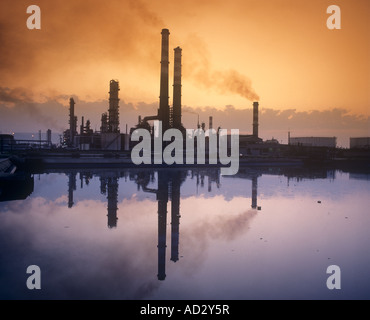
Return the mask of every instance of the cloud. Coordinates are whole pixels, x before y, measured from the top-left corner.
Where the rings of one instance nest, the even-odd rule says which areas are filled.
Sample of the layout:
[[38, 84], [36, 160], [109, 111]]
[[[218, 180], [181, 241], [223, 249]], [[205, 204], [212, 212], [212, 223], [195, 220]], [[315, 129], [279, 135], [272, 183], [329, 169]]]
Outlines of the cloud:
[[[146, 1], [134, 0], [121, 1], [115, 0], [103, 2], [96, 0], [87, 1], [82, 0], [68, 1], [54, 0], [53, 2], [42, 0], [38, 2], [41, 12], [42, 30], [32, 31], [26, 28], [26, 9], [29, 3], [23, 0], [17, 2], [5, 0], [0, 3], [0, 37], [2, 45], [0, 56], [0, 71], [2, 75], [0, 85], [13, 87], [22, 86], [38, 91], [78, 88], [84, 92], [78, 93], [86, 99], [88, 95], [94, 96], [97, 87], [103, 91], [102, 81], [108, 77], [123, 76], [121, 80], [127, 86], [131, 84], [130, 78], [136, 81], [141, 73], [155, 75], [159, 70], [160, 30], [166, 26], [166, 22], [156, 13], [150, 9]], [[224, 94], [236, 94], [250, 100], [260, 100], [252, 88], [251, 80], [236, 70], [221, 70], [212, 66], [210, 62], [210, 56], [205, 42], [195, 35], [191, 35], [184, 43], [186, 58], [184, 62], [184, 77], [188, 77], [197, 84]]]
[[30, 102], [33, 100], [31, 91], [21, 88], [16, 88], [12, 89], [5, 87], [0, 87], [0, 102], [9, 103], [14, 104], [24, 102]]
[[214, 89], [223, 94], [236, 94], [251, 101], [259, 101], [259, 97], [252, 87], [252, 82], [248, 77], [233, 69], [223, 70], [215, 69], [211, 64], [210, 59], [211, 55], [207, 48], [205, 41], [195, 34], [191, 34], [184, 43], [184, 47], [186, 52], [186, 59], [183, 63], [184, 65], [184, 79], [189, 78], [196, 83], [208, 89]]
[[[203, 208], [207, 208], [207, 213], [211, 215], [193, 220], [186, 228], [181, 228], [181, 251], [185, 257], [192, 256], [192, 260], [197, 261], [197, 264], [193, 264], [187, 259], [181, 260], [181, 264], [184, 264], [184, 269], [188, 274], [192, 274], [202, 266], [208, 253], [211, 244], [218, 241], [223, 242], [231, 242], [243, 236], [249, 229], [254, 219], [258, 214], [256, 210], [248, 210], [238, 211], [235, 206], [235, 202], [225, 201], [225, 197], [215, 197], [206, 200], [202, 197], [197, 199], [186, 199], [191, 202], [182, 201], [182, 206], [183, 210], [193, 210], [197, 207], [197, 211], [201, 212]], [[235, 197], [233, 201], [239, 201]], [[233, 211], [226, 213], [229, 210]], [[231, 212], [237, 210], [235, 213]], [[203, 202], [198, 202], [198, 200]]]
[[[108, 298], [115, 299], [145, 299], [153, 295], [160, 285], [155, 279], [156, 253], [151, 242], [155, 237], [155, 228], [145, 229], [145, 232], [132, 236], [128, 227], [123, 224], [112, 232], [101, 232], [105, 225], [100, 224], [106, 219], [106, 204], [100, 201], [92, 200], [82, 200], [76, 205], [74, 218], [79, 227], [74, 229], [69, 220], [65, 218], [72, 214], [65, 204], [54, 201], [50, 201], [42, 197], [33, 197], [21, 202], [13, 202], [6, 205], [4, 209], [7, 214], [0, 228], [0, 237], [7, 263], [0, 264], [0, 278], [2, 285], [0, 289], [0, 296], [12, 299], [100, 299]], [[26, 268], [30, 263], [40, 266], [43, 276], [43, 289], [36, 296], [25, 289], [23, 280]], [[141, 211], [142, 215], [133, 215], [128, 221], [137, 226], [142, 226], [144, 221], [148, 221], [148, 215]], [[138, 243], [144, 244], [138, 251]], [[25, 214], [32, 219], [25, 219]], [[125, 244], [122, 244], [122, 239], [126, 239]], [[71, 228], [64, 228], [67, 224]]]
[[8, 126], [8, 130], [12, 130], [16, 128], [13, 127], [24, 128], [32, 122], [45, 127], [61, 131], [63, 127], [59, 125], [55, 114], [48, 114], [42, 111], [45, 109], [40, 108], [38, 103], [34, 102], [32, 93], [21, 88], [10, 89], [0, 87], [0, 112], [2, 116], [0, 122], [2, 128]]
[[255, 210], [248, 210], [232, 218], [223, 216], [218, 218], [214, 224], [208, 225], [206, 224], [199, 227], [204, 230], [200, 234], [205, 234], [214, 239], [222, 239], [227, 241], [231, 241], [242, 235], [249, 227], [251, 222], [258, 212]]
[[[107, 68], [124, 69], [130, 68], [134, 64], [140, 67], [153, 68], [158, 66], [152, 63], [152, 58], [158, 50], [159, 33], [164, 24], [162, 20], [139, 0], [120, 1], [114, 0], [103, 2], [96, 0], [86, 1], [82, 0], [66, 1], [57, 0], [51, 1], [40, 0], [37, 4], [41, 10], [41, 30], [28, 30], [26, 26], [27, 13], [26, 9], [30, 3], [24, 0], [16, 1], [3, 0], [0, 4], [0, 38], [2, 45], [2, 49], [0, 53], [0, 71], [2, 75], [0, 85], [28, 87], [32, 90], [60, 89], [60, 87], [85, 87], [85, 91], [93, 93], [96, 88], [95, 83], [106, 77]], [[91, 85], [81, 85], [88, 80]]]
[[[292, 136], [337, 136], [339, 146], [349, 147], [349, 137], [362, 136], [369, 136], [369, 116], [350, 113], [348, 109], [336, 108], [322, 110], [300, 111], [293, 109], [280, 110], [267, 107], [260, 104], [259, 123], [259, 136], [266, 140], [273, 137], [286, 144], [289, 129]], [[0, 130], [4, 133], [12, 131], [19, 132], [35, 132], [50, 129], [59, 133], [68, 128], [68, 116], [69, 96], [52, 91], [50, 96], [42, 95], [42, 102], [37, 102], [38, 98], [29, 89], [0, 87]], [[232, 105], [228, 105], [221, 109], [210, 106], [204, 107], [183, 106], [182, 122], [186, 128], [196, 128], [199, 114], [200, 122], [205, 122], [207, 129], [209, 116], [213, 116], [213, 128], [239, 129], [241, 134], [252, 134], [253, 110], [252, 102], [250, 108], [239, 109]], [[137, 124], [139, 114], [143, 117], [157, 114], [158, 102], [148, 103], [144, 102], [132, 103], [121, 99], [120, 104], [120, 126], [121, 132], [125, 132], [126, 123], [129, 129]], [[90, 120], [92, 129], [100, 130], [101, 113], [108, 111], [108, 93], [103, 99], [89, 102], [82, 99], [77, 95], [72, 95], [76, 101], [75, 112], [78, 118], [78, 129], [82, 117]]]

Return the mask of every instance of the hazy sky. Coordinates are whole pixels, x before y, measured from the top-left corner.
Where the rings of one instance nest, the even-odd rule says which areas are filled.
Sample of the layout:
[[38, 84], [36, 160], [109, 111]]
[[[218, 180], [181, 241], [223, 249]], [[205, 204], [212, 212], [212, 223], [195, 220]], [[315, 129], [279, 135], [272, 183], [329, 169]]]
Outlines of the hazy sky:
[[[121, 104], [132, 104], [134, 109], [144, 105], [158, 104], [159, 87], [161, 28], [170, 29], [170, 103], [172, 98], [173, 47], [182, 46], [183, 80], [182, 103], [190, 109], [206, 107], [228, 113], [231, 120], [236, 117], [225, 106], [237, 109], [251, 109], [253, 100], [259, 100], [261, 111], [275, 110], [277, 115], [290, 109], [299, 114], [321, 115], [338, 109], [343, 116], [361, 121], [346, 128], [348, 135], [369, 135], [370, 83], [370, 2], [366, 0], [314, 0], [310, 1], [296, 0], [188, 0], [184, 1], [172, 0], [57, 0], [19, 1], [2, 0], [0, 4], [0, 109], [2, 113], [17, 115], [17, 110], [32, 113], [34, 107], [40, 115], [47, 112], [48, 102], [58, 103], [65, 107], [65, 128], [67, 127], [68, 99], [72, 95], [87, 103], [102, 103], [102, 111], [108, 108], [107, 100], [110, 79], [119, 79]], [[29, 30], [26, 25], [28, 5], [37, 4], [41, 9], [41, 30]], [[326, 25], [328, 16], [326, 8], [333, 3], [341, 8], [341, 30], [329, 30]], [[6, 122], [0, 118], [0, 131], [20, 130], [23, 124], [14, 119]], [[100, 119], [100, 114], [81, 114], [76, 104], [77, 115]], [[239, 130], [250, 132], [252, 119], [247, 118], [247, 125]], [[48, 115], [51, 121], [59, 122], [61, 114]], [[303, 129], [291, 120], [290, 129]], [[125, 123], [135, 124], [124, 120], [121, 111], [121, 132]], [[315, 128], [307, 126], [307, 134]], [[338, 135], [334, 129], [329, 135]], [[53, 130], [62, 129], [54, 125]], [[275, 130], [273, 125], [266, 129]]]

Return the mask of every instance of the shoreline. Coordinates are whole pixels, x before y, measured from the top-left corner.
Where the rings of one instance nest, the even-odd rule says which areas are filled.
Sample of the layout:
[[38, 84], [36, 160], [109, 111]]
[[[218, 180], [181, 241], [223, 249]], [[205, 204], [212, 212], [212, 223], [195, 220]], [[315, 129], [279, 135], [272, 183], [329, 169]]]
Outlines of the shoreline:
[[[129, 152], [114, 153], [100, 152], [69, 152], [59, 153], [48, 152], [44, 153], [33, 153], [14, 155], [7, 157], [21, 170], [30, 171], [43, 169], [62, 168], [154, 168], [164, 168], [168, 169], [175, 168], [225, 168], [231, 165], [224, 165], [220, 163], [214, 164], [207, 163], [207, 156], [205, 164], [187, 164], [184, 158], [184, 163], [180, 164], [143, 164], [137, 165], [132, 162]], [[258, 167], [326, 167], [335, 169], [348, 168], [370, 170], [370, 157], [341, 157], [328, 159], [303, 156], [289, 157], [279, 156], [271, 157], [239, 157], [239, 168]]]

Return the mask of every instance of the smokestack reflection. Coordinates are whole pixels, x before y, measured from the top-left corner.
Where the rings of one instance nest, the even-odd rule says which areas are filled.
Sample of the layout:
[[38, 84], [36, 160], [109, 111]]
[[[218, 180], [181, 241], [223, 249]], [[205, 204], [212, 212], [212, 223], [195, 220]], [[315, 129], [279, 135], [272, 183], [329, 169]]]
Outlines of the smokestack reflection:
[[[119, 179], [125, 176], [129, 176], [131, 181], [134, 181], [138, 185], [136, 190], [156, 194], [158, 222], [157, 247], [158, 265], [157, 276], [158, 280], [162, 281], [166, 279], [167, 227], [168, 202], [171, 201], [171, 238], [170, 261], [177, 262], [179, 259], [180, 227], [180, 217], [181, 184], [188, 178], [194, 180], [197, 189], [204, 188], [209, 192], [213, 192], [212, 187], [215, 184], [218, 189], [221, 185], [220, 178], [220, 169], [197, 169], [189, 171], [180, 169], [178, 170], [163, 170], [153, 171], [149, 170], [131, 171], [122, 172], [118, 171], [102, 171], [97, 174], [90, 172], [80, 172], [81, 188], [83, 188], [84, 181], [87, 186], [94, 175], [98, 175], [100, 182], [100, 193], [107, 196], [107, 206], [108, 228], [117, 228], [117, 222]], [[258, 177], [262, 174], [257, 172], [248, 170], [242, 171], [235, 177], [251, 180], [252, 185], [251, 189], [252, 193], [252, 209], [261, 210], [257, 203], [258, 189]], [[74, 206], [73, 197], [73, 191], [76, 190], [76, 176], [78, 171], [73, 171], [68, 173], [68, 208]], [[151, 184], [154, 184], [157, 179], [157, 189], [147, 187]]]
[[180, 172], [176, 172], [171, 181], [171, 261], [175, 262], [179, 260], [179, 234], [180, 216], [181, 218], [180, 211], [180, 193], [181, 181]]
[[157, 246], [158, 250], [158, 269], [157, 278], [161, 281], [165, 280], [166, 276], [166, 256], [167, 220], [167, 210], [168, 200], [171, 199], [171, 261], [175, 262], [179, 260], [179, 242], [180, 208], [180, 193], [181, 185], [185, 180], [187, 175], [187, 171], [166, 171], [158, 170], [158, 189], [151, 189], [146, 186], [153, 181], [153, 177], [145, 176], [145, 173], [141, 173], [137, 175], [135, 180], [139, 187], [145, 192], [156, 194], [158, 209], [158, 242]]
[[253, 176], [252, 179], [252, 203], [251, 207], [254, 209], [257, 209], [257, 187], [258, 189], [257, 180], [257, 176]]
[[158, 190], [157, 194], [158, 208], [158, 265], [158, 275], [157, 273], [158, 280], [164, 280], [166, 276], [165, 272], [166, 250], [166, 238], [167, 216], [168, 189], [168, 180], [167, 180], [164, 172], [160, 171], [158, 174]]

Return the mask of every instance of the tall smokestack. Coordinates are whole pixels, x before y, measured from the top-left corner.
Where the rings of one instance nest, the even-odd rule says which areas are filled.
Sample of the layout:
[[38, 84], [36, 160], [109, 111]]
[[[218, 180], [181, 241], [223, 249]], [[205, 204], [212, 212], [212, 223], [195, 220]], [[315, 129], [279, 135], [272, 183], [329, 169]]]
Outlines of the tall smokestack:
[[209, 130], [213, 129], [213, 118], [211, 115], [209, 118]]
[[80, 131], [80, 135], [83, 135], [84, 133], [84, 116], [82, 116], [81, 121]]
[[256, 138], [258, 138], [258, 109], [259, 103], [257, 102], [253, 102], [253, 136]]
[[160, 88], [160, 101], [158, 113], [159, 118], [162, 122], [163, 132], [169, 128], [169, 34], [170, 34], [168, 29], [162, 29], [162, 38], [161, 65]]
[[73, 98], [70, 98], [69, 118], [70, 130], [70, 144], [73, 145], [74, 137], [76, 129], [76, 125], [74, 111], [74, 107], [75, 103]]
[[119, 110], [118, 112], [119, 107], [118, 102], [119, 104], [118, 91], [120, 90], [118, 81], [112, 80], [110, 82], [109, 100], [109, 104], [108, 117], [109, 115], [108, 124], [108, 128], [109, 132], [118, 133], [120, 132], [119, 127]]
[[181, 126], [181, 86], [182, 88], [181, 81], [181, 62], [182, 50], [179, 46], [174, 49], [174, 68], [173, 101], [173, 127], [179, 129]]

